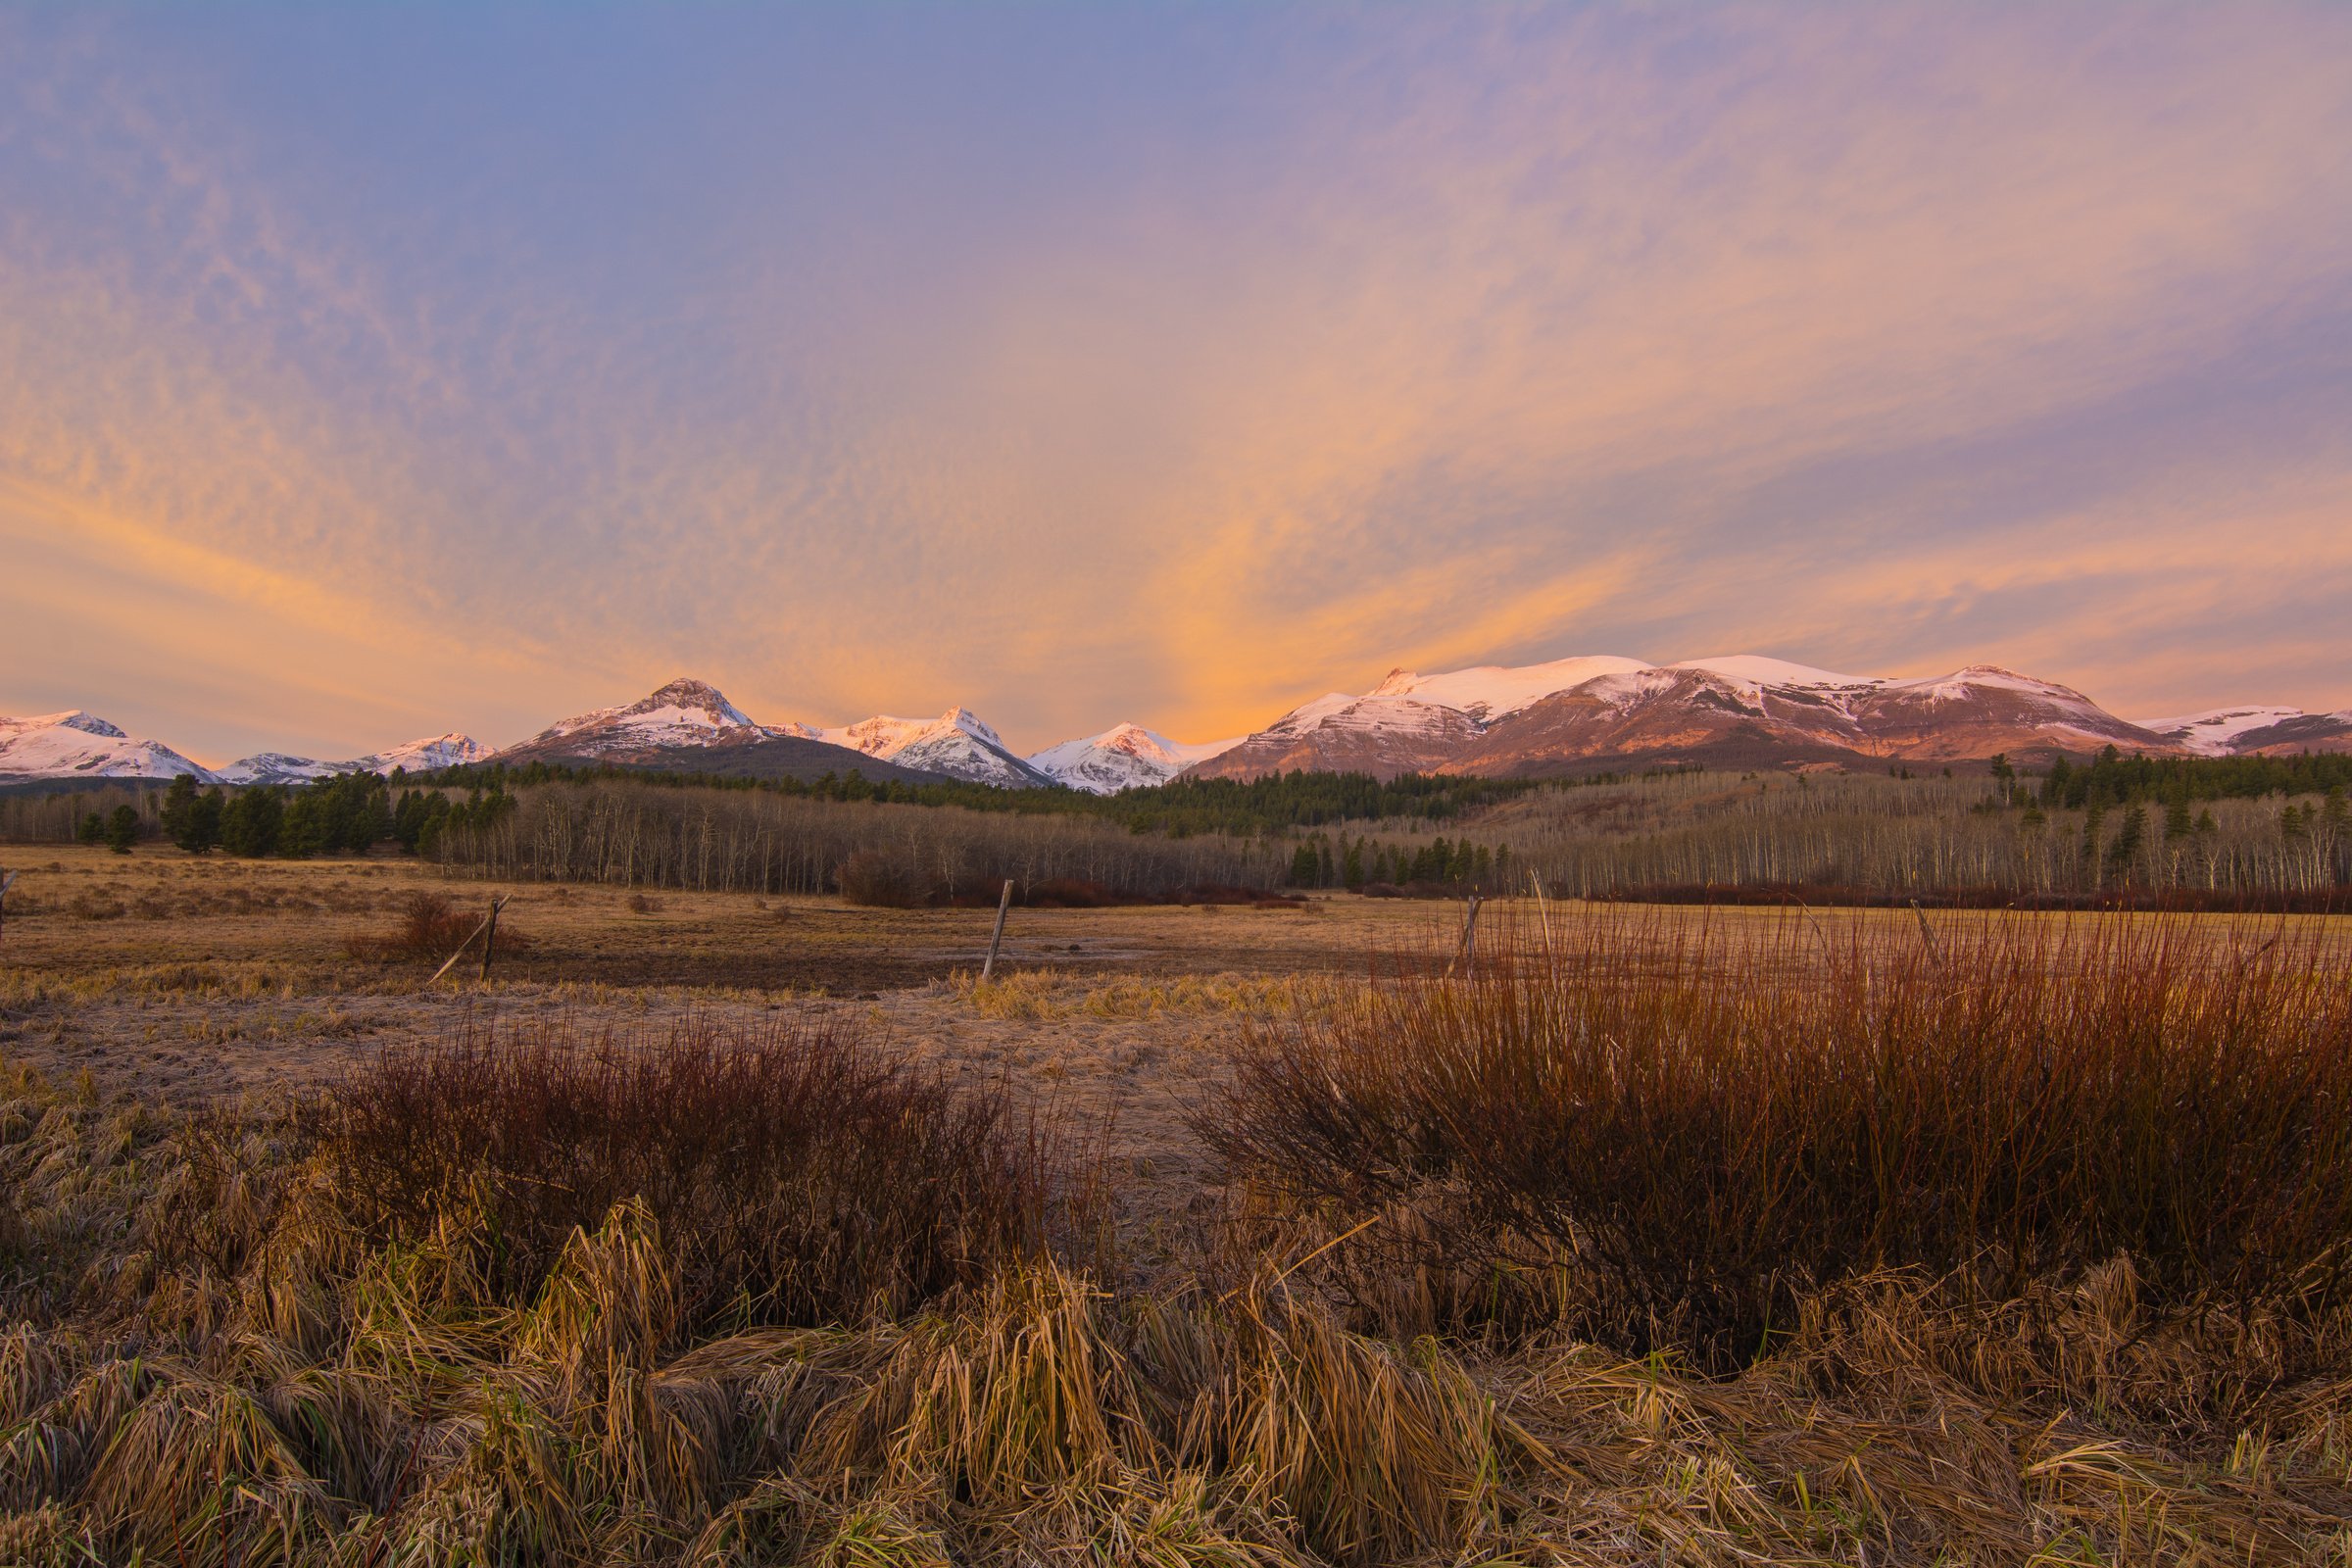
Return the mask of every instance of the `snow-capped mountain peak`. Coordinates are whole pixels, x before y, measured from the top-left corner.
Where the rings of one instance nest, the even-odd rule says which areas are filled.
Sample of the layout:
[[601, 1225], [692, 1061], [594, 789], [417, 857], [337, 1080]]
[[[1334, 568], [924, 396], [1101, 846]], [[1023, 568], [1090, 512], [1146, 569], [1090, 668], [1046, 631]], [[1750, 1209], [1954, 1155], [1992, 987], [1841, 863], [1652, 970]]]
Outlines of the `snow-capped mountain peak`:
[[1240, 738], [1194, 744], [1181, 743], [1133, 722], [1122, 722], [1100, 734], [1062, 743], [1028, 758], [1031, 766], [1069, 787], [1102, 795], [1164, 783], [1187, 766], [1218, 755], [1240, 743]]
[[727, 731], [757, 730], [761, 728], [714, 687], [698, 679], [676, 678], [634, 703], [598, 710], [558, 722], [535, 739], [543, 740], [572, 736], [588, 730], [606, 730], [626, 734], [633, 745], [696, 745], [696, 736], [708, 740]]
[[994, 728], [959, 705], [929, 721], [879, 714], [850, 725], [817, 731], [816, 738], [908, 768], [942, 773], [964, 780], [1015, 788], [1041, 787], [1054, 781], [1009, 751]]
[[124, 731], [111, 722], [83, 710], [76, 710], [61, 713], [18, 721], [30, 726], [52, 725], [74, 730], [97, 737], [122, 740], [129, 738]]
[[166, 779], [186, 773], [204, 781], [213, 777], [208, 770], [161, 743], [133, 738], [116, 725], [85, 710], [74, 710], [20, 718], [0, 717], [0, 778], [82, 777]]

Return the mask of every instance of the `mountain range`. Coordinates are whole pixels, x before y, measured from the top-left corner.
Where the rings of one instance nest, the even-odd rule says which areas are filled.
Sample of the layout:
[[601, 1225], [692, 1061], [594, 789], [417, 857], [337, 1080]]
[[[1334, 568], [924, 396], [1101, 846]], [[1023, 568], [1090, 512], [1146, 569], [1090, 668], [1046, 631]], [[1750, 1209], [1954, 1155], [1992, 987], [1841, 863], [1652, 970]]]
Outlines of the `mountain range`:
[[2352, 751], [2352, 714], [2250, 704], [2170, 718], [2121, 719], [2073, 688], [1982, 663], [1929, 679], [1855, 676], [1752, 655], [1660, 664], [1597, 655], [1522, 666], [1484, 666], [1425, 675], [1396, 668], [1367, 693], [1319, 696], [1244, 738], [1187, 745], [1132, 722], [1022, 757], [980, 717], [958, 706], [930, 720], [880, 715], [838, 727], [757, 722], [704, 681], [676, 679], [639, 701], [575, 715], [501, 750], [455, 732], [334, 762], [268, 752], [213, 769], [82, 710], [0, 720], [0, 783], [190, 775], [205, 783], [290, 783], [350, 771], [420, 770], [485, 760], [595, 763], [742, 776], [813, 778], [827, 772], [913, 782], [953, 779], [1009, 788], [1057, 785], [1104, 794], [1189, 776], [1245, 779], [1297, 769], [1550, 777], [1626, 767], [1940, 764], [2005, 754], [2024, 761], [2116, 748], [2158, 756], [2281, 755], [2305, 751]]

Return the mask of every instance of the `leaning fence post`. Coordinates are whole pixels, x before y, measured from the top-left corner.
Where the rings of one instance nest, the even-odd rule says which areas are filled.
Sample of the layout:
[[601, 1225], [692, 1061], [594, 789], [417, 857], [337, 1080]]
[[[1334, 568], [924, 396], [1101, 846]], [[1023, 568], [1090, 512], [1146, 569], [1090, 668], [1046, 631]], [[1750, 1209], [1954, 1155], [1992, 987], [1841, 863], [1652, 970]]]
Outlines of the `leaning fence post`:
[[485, 982], [489, 977], [495, 943], [495, 935], [499, 912], [507, 899], [502, 896], [493, 900], [484, 929], [484, 941], [480, 968], [480, 978]]
[[[437, 982], [453, 968], [470, 946], [476, 936], [486, 936], [494, 926], [498, 912], [510, 895], [501, 895], [493, 901], [490, 913], [461, 944], [425, 983], [429, 986]], [[489, 957], [486, 942], [482, 972], [487, 977]]]
[[981, 980], [984, 984], [990, 980], [1003, 937], [1013, 882], [1009, 878], [1004, 882], [988, 954], [984, 962]]
[[1941, 967], [1941, 955], [1933, 928], [1927, 920], [1919, 901], [1913, 898], [1908, 904], [1915, 916], [1927, 951], [1931, 959], [1937, 967]]
[[[1475, 961], [1475, 933], [1482, 901], [1481, 896], [1473, 892], [1469, 897], [1468, 909], [1457, 956], [1466, 978], [1474, 973]], [[1448, 963], [1447, 975], [1452, 973], [1455, 964]]]

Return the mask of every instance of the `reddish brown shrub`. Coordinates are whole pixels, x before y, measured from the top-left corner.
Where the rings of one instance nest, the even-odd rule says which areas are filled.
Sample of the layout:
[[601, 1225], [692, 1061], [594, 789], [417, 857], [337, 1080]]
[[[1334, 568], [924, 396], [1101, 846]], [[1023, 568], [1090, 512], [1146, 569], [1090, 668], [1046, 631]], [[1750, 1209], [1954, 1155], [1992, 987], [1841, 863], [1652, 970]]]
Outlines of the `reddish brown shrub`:
[[[459, 908], [443, 894], [420, 890], [408, 894], [398, 906], [398, 921], [388, 933], [358, 933], [346, 940], [346, 951], [352, 957], [377, 961], [443, 961], [475, 938], [487, 912], [486, 907]], [[520, 953], [532, 947], [530, 939], [502, 914], [495, 938], [500, 953]]]
[[480, 1202], [499, 1241], [498, 1281], [516, 1300], [531, 1296], [575, 1227], [593, 1230], [616, 1201], [642, 1197], [674, 1254], [687, 1298], [686, 1326], [830, 1322], [900, 1310], [937, 1296], [1040, 1241], [1054, 1158], [1039, 1126], [1011, 1115], [1003, 1091], [967, 1091], [885, 1054], [849, 1026], [830, 1022], [739, 1029], [691, 1018], [656, 1041], [581, 1043], [559, 1029], [508, 1034], [470, 1023], [454, 1039], [423, 1050], [390, 1051], [349, 1078], [312, 1111], [334, 1191], [350, 1214], [374, 1235], [418, 1236], [447, 1208]]
[[883, 907], [919, 907], [934, 903], [934, 888], [910, 868], [881, 852], [867, 850], [850, 856], [837, 870], [835, 882], [844, 901], [854, 905]]

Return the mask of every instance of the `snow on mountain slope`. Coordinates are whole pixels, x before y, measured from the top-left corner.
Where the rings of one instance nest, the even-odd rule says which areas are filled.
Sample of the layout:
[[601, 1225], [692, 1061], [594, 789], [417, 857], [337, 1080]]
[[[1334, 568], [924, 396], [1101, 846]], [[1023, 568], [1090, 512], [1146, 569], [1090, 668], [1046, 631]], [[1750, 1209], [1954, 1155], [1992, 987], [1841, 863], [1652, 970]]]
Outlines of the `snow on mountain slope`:
[[2240, 730], [2230, 738], [2232, 755], [2290, 756], [2305, 752], [2326, 753], [2352, 753], [2352, 710], [2328, 713], [2294, 711], [2272, 722]]
[[416, 740], [359, 760], [359, 764], [367, 771], [388, 773], [398, 768], [418, 772], [484, 761], [492, 755], [491, 749], [471, 736], [452, 732], [437, 737]]
[[2132, 720], [2137, 727], [2153, 732], [2201, 756], [2232, 756], [2237, 740], [2247, 733], [2308, 716], [2303, 710], [2291, 708], [2255, 706], [2222, 709], [2177, 717]]
[[214, 777], [221, 783], [240, 786], [300, 783], [342, 772], [357, 771], [356, 765], [331, 762], [275, 752], [266, 752], [237, 760], [214, 770]]
[[[2095, 751], [2105, 745], [2159, 754], [2186, 749], [2182, 743], [2114, 716], [2074, 689], [1984, 663], [1925, 679], [1854, 676], [1769, 657], [1733, 654], [1658, 666], [1615, 656], [1573, 659], [1521, 667], [1487, 666], [1427, 676], [1396, 670], [1361, 699], [1334, 693], [1302, 706], [1196, 770], [1214, 776], [1250, 777], [1295, 767], [1352, 768], [1382, 773], [1433, 769], [1530, 773], [1642, 760], [1748, 767], [1783, 760], [1899, 758], [1928, 761]], [[2307, 723], [2300, 729], [2248, 731], [2255, 738], [2333, 744], [2331, 726]]]
[[1203, 761], [1240, 744], [1242, 738], [1187, 745], [1135, 724], [1123, 722], [1096, 736], [1065, 742], [1031, 756], [1027, 761], [1044, 774], [1071, 788], [1103, 795], [1163, 783], [1191, 764]]
[[963, 708], [956, 706], [932, 721], [878, 715], [845, 726], [812, 732], [815, 738], [909, 768], [941, 773], [963, 780], [1010, 788], [1050, 787], [1057, 781], [1012, 753], [993, 728]]
[[1641, 661], [1613, 656], [1589, 656], [1525, 666], [1482, 666], [1426, 676], [1400, 669], [1393, 670], [1366, 698], [1410, 698], [1458, 710], [1483, 724], [1547, 696], [1603, 675], [1626, 673], [1652, 667]]
[[1884, 684], [1884, 678], [1842, 674], [1769, 657], [1746, 655], [1735, 655], [1681, 662], [1665, 667], [1708, 672], [1751, 686], [1796, 688], [1853, 688]]
[[1335, 693], [1293, 710], [1265, 729], [1186, 769], [1188, 776], [1247, 779], [1297, 770], [1361, 772], [1388, 779], [1403, 772], [1430, 771], [1456, 754], [1480, 732], [1478, 722], [1460, 709], [1411, 696], [1374, 695], [1351, 699]]
[[2109, 713], [2074, 688], [1980, 663], [1940, 677], [1882, 682], [1847, 707], [1873, 744], [1865, 748], [1873, 755], [1947, 760], [2024, 750], [2092, 751], [2111, 744], [2124, 750], [2163, 753], [2175, 748], [2162, 737]]
[[170, 778], [185, 774], [210, 782], [210, 771], [160, 743], [133, 738], [112, 723], [79, 710], [22, 718], [0, 717], [0, 778]]
[[397, 769], [419, 772], [483, 760], [491, 755], [490, 749], [470, 736], [454, 733], [408, 742], [368, 756], [341, 761], [327, 761], [269, 752], [243, 759], [215, 770], [215, 777], [227, 784], [278, 784], [297, 783], [339, 774], [365, 772], [388, 774]]

